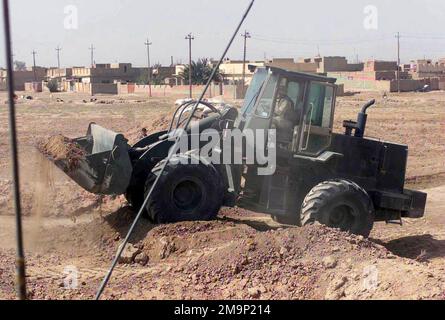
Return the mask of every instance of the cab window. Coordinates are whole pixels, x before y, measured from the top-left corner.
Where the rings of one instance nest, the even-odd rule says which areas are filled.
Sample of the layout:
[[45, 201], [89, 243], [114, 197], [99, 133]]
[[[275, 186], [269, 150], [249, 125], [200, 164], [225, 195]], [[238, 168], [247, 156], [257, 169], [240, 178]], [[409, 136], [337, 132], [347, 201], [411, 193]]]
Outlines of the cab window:
[[278, 77], [275, 75], [271, 75], [268, 80], [265, 87], [262, 95], [258, 102], [257, 107], [255, 113], [258, 116], [264, 118], [269, 118], [272, 112], [273, 108], [273, 103], [276, 89], [278, 81]]
[[335, 95], [334, 86], [329, 84], [313, 82], [310, 86], [308, 98], [303, 121], [303, 129], [300, 144], [300, 152], [317, 155], [325, 150], [330, 145], [331, 135], [332, 116], [333, 114]]

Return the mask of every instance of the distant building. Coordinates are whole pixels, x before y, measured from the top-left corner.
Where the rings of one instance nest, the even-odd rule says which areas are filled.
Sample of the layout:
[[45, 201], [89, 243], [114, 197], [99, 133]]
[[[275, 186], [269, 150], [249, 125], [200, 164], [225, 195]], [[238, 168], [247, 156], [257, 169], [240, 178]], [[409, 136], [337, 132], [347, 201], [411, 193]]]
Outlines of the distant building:
[[420, 60], [415, 60], [411, 61], [409, 65], [404, 68], [410, 73], [414, 79], [419, 79], [423, 78], [434, 77], [445, 78], [445, 61], [441, 62], [442, 61], [434, 62], [429, 59], [424, 59]]
[[[364, 63], [363, 71], [346, 71], [326, 72], [329, 77], [337, 78], [337, 84], [344, 84], [345, 90], [354, 91], [376, 91], [395, 92], [399, 90], [403, 92], [414, 91], [422, 89], [426, 86], [428, 86], [429, 90], [439, 90], [439, 82], [437, 78], [421, 78], [413, 79], [412, 75], [409, 71], [405, 70], [406, 66], [399, 67], [395, 61], [391, 61], [369, 60]], [[398, 74], [400, 75], [400, 82], [397, 76]], [[398, 73], [398, 71], [400, 67], [400, 72]]]
[[296, 62], [293, 58], [274, 58], [274, 59], [266, 61], [266, 65], [268, 66], [275, 67], [291, 71], [298, 72], [313, 73], [317, 73], [317, 71], [319, 64], [315, 62], [308, 60], [305, 61], [302, 59]]
[[72, 67], [72, 78], [78, 82], [87, 83], [100, 83], [104, 84], [115, 83], [133, 83], [138, 81], [141, 76], [148, 73], [148, 68], [139, 68], [132, 67], [132, 63], [116, 63], [112, 64], [96, 64], [92, 67]]
[[[25, 83], [30, 82], [42, 82], [46, 77], [46, 68], [40, 67], [32, 67], [22, 71], [14, 71], [14, 91], [25, 91]], [[0, 89], [2, 88], [6, 89], [7, 79], [7, 70], [2, 69], [0, 72]]]
[[[234, 84], [242, 82], [243, 72], [243, 60], [225, 60], [220, 66], [219, 70], [224, 76], [224, 80], [226, 84]], [[265, 66], [265, 61], [246, 61], [245, 68], [246, 83], [249, 84], [253, 76], [253, 71], [252, 73], [247, 66], [252, 65], [259, 67]]]

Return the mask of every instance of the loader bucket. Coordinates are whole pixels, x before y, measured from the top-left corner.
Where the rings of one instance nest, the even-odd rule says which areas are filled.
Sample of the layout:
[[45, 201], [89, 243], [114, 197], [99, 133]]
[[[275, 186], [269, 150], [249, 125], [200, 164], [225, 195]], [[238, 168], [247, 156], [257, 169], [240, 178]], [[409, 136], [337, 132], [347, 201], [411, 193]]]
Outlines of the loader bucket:
[[94, 194], [109, 195], [119, 195], [125, 193], [130, 181], [132, 170], [132, 166], [128, 152], [129, 146], [123, 135], [104, 128], [92, 122], [88, 127], [87, 135], [73, 140], [86, 151], [86, 155], [81, 159], [74, 169], [70, 168], [66, 160], [57, 160], [53, 162], [60, 168], [73, 180], [84, 189]]

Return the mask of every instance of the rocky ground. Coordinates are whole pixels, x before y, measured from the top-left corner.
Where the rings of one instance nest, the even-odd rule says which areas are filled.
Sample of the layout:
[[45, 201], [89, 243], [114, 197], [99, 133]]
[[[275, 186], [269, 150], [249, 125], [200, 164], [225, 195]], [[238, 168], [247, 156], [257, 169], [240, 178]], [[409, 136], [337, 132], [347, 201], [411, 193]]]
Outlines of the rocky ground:
[[[302, 228], [279, 225], [266, 216], [239, 209], [224, 209], [216, 222], [191, 222], [156, 226], [144, 219], [140, 223], [103, 297], [109, 299], [325, 299], [445, 299], [445, 184], [444, 180], [445, 130], [445, 93], [408, 94], [392, 95], [385, 100], [377, 94], [366, 93], [338, 99], [336, 126], [340, 131], [341, 120], [355, 117], [359, 105], [371, 98], [379, 99], [378, 106], [369, 112], [369, 134], [393, 141], [411, 145], [408, 172], [410, 187], [427, 189], [429, 197], [426, 217], [416, 220], [404, 219], [404, 226], [376, 224], [369, 240], [318, 225]], [[42, 93], [31, 100], [19, 99], [18, 112], [21, 170], [28, 285], [31, 299], [87, 299], [92, 298], [134, 216], [122, 198], [100, 198], [82, 191], [34, 149], [37, 142], [59, 133], [72, 137], [84, 135], [89, 122], [93, 121], [119, 132], [128, 132], [131, 139], [135, 139], [141, 127], [158, 128], [167, 126], [172, 99], [155, 99], [150, 102], [139, 96], [101, 97], [92, 102], [90, 98], [71, 95], [50, 96]], [[0, 134], [0, 299], [14, 299], [14, 221], [11, 215], [11, 183], [9, 174], [7, 128], [2, 127]], [[0, 106], [0, 118], [6, 122], [6, 107]]]

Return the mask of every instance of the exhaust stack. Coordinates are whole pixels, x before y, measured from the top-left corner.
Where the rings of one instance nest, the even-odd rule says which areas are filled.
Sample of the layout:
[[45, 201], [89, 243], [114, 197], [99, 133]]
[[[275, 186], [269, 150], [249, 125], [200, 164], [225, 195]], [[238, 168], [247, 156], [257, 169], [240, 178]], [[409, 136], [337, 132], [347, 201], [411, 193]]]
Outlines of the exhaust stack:
[[352, 130], [355, 130], [354, 136], [359, 138], [363, 138], [365, 132], [367, 119], [367, 115], [366, 113], [367, 109], [376, 103], [376, 99], [373, 99], [363, 106], [360, 113], [358, 114], [357, 121], [347, 120], [343, 122], [343, 127], [347, 128], [345, 129], [345, 135], [350, 136], [352, 135]]
[[363, 137], [365, 132], [367, 119], [367, 115], [366, 112], [368, 108], [375, 104], [376, 100], [374, 99], [373, 99], [363, 106], [361, 111], [362, 112], [358, 113], [357, 122], [355, 133], [355, 137], [359, 137], [361, 138]]

